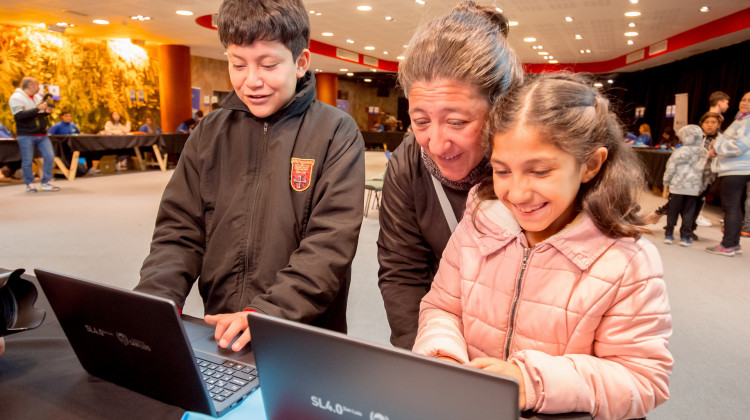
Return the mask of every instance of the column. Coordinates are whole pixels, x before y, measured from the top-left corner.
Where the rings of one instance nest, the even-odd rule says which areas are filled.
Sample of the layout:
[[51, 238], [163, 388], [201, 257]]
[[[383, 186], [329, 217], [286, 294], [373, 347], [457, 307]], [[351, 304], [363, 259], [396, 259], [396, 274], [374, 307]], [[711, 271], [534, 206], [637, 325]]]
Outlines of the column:
[[316, 87], [317, 99], [325, 103], [335, 107], [338, 94], [338, 76], [334, 73], [315, 73], [316, 81]]
[[192, 117], [191, 78], [190, 47], [181, 45], [159, 45], [158, 52], [160, 71], [159, 85], [160, 91], [161, 125], [163, 132], [174, 132], [180, 123]]

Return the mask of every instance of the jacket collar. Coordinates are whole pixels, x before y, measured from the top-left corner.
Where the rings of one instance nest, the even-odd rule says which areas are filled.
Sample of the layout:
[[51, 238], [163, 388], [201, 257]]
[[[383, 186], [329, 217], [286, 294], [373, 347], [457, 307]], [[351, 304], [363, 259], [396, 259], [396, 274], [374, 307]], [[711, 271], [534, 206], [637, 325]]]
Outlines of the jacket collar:
[[248, 114], [258, 121], [275, 122], [286, 116], [293, 116], [304, 112], [316, 98], [315, 81], [314, 74], [308, 70], [303, 77], [297, 80], [296, 91], [295, 95], [292, 101], [270, 116], [264, 119], [256, 117], [251, 113], [249, 109], [240, 99], [234, 90], [230, 92], [229, 96], [222, 101], [221, 106], [225, 109], [244, 112]]
[[[580, 269], [586, 270], [610, 247], [615, 243], [616, 239], [605, 236], [595, 225], [593, 221], [587, 213], [581, 212], [575, 219], [558, 233], [534, 246], [535, 252], [540, 252], [552, 248], [556, 249]], [[471, 229], [479, 250], [484, 257], [498, 251], [514, 241], [518, 241], [524, 248], [528, 247], [525, 236], [519, 224], [510, 211], [498, 200], [490, 200], [479, 204], [479, 209], [476, 213], [475, 220], [476, 229]]]

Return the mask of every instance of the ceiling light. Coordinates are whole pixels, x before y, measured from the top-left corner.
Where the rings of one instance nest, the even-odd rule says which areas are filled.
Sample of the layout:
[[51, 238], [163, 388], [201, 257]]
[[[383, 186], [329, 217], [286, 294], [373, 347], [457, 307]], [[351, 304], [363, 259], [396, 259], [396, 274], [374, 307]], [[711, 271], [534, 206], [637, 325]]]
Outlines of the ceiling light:
[[386, 15], [385, 20], [390, 21], [394, 20], [393, 19], [391, 16], [387, 16]]
[[631, 11], [633, 12], [627, 12], [626, 11], [625, 16], [630, 17], [636, 17], [641, 15], [641, 13], [636, 11]]
[[309, 13], [311, 14], [315, 14], [315, 11], [314, 10], [310, 10]]
[[377, 69], [371, 69], [372, 72], [377, 72]]
[[367, 50], [373, 50], [376, 48], [373, 46], [365, 46], [364, 48]]
[[633, 40], [628, 40], [627, 43], [629, 45], [633, 45], [634, 41], [633, 43]]
[[555, 58], [551, 55], [549, 57], [550, 60]]
[[639, 0], [630, 0], [630, 3], [633, 4], [638, 4], [639, 2]]
[[319, 16], [323, 15], [322, 14], [321, 12], [318, 12], [314, 15]]
[[567, 22], [572, 22], [574, 19], [572, 17], [568, 16], [566, 16], [565, 19]]
[[543, 46], [542, 45], [538, 45], [537, 48], [539, 49], [543, 49]]
[[110, 23], [109, 21], [101, 19], [97, 19], [93, 20], [93, 23], [101, 25], [106, 25]]
[[591, 50], [590, 49], [586, 49], [585, 52], [587, 53], [591, 53]]
[[354, 43], [354, 40], [348, 39], [347, 38], [346, 42], [352, 44]]
[[342, 68], [338, 71], [344, 72], [348, 72], [348, 69], [344, 68]]
[[141, 15], [133, 15], [135, 16], [131, 16], [131, 18], [132, 20], [147, 21], [151, 19], [150, 17]]
[[355, 73], [349, 72], [348, 71], [347, 76], [353, 76], [354, 74]]
[[408, 45], [405, 44], [401, 46], [404, 48], [408, 48]]
[[623, 35], [630, 37], [638, 36], [639, 35], [638, 32], [632, 31], [634, 32], [627, 32]]
[[324, 32], [323, 31], [322, 36], [330, 37], [334, 35], [333, 33], [329, 32]]
[[607, 82], [608, 84], [612, 84], [614, 83], [613, 79], [608, 79]]
[[558, 60], [549, 60], [549, 63], [553, 64], [557, 64], [558, 62]]
[[705, 12], [703, 13], [709, 12], [709, 7], [705, 6], [704, 6], [699, 9], [700, 11], [701, 12]]
[[629, 27], [634, 28], [636, 26], [635, 23], [632, 22], [628, 24]]
[[543, 58], [546, 60], [550, 58], [549, 57], [545, 55]]
[[537, 46], [532, 46], [532, 49], [536, 50], [537, 48]]
[[388, 55], [388, 51], [384, 51], [383, 53], [384, 55]]
[[603, 84], [598, 82], [596, 84], [595, 82], [593, 86], [598, 87], [603, 87]]
[[371, 79], [368, 78], [364, 79], [364, 82], [370, 82], [373, 80]]
[[176, 14], [184, 16], [192, 16], [193, 14], [193, 12], [191, 11], [183, 10], [179, 10], [175, 12], [177, 13]]
[[501, 7], [496, 7], [495, 10], [499, 13], [503, 13], [503, 9], [499, 8]]
[[582, 36], [580, 34], [576, 34], [575, 37], [575, 39], [580, 40], [582, 39]]
[[536, 40], [536, 38], [532, 37], [527, 37], [523, 39], [526, 42], [535, 42]]
[[548, 54], [550, 53], [541, 51], [537, 53], [540, 55], [550, 55]]
[[580, 51], [581, 54], [585, 53], [585, 52], [582, 48]]
[[356, 9], [360, 11], [368, 11], [372, 10], [372, 7], [367, 5], [361, 5], [356, 7]]
[[404, 56], [397, 56], [398, 61], [399, 60], [403, 60], [404, 58]]
[[423, 0], [415, 0], [415, 2], [421, 5], [424, 5], [425, 3], [425, 1]]
[[517, 26], [520, 24], [516, 21], [509, 21], [508, 25], [511, 26]]

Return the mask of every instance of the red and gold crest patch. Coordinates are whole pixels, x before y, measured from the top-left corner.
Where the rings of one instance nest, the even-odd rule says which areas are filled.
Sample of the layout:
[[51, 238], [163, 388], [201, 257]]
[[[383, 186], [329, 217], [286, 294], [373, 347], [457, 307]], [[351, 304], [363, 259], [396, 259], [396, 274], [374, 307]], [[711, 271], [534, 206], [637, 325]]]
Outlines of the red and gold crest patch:
[[313, 168], [315, 161], [314, 159], [309, 159], [291, 158], [291, 173], [290, 180], [291, 186], [294, 190], [299, 192], [304, 191], [310, 186]]

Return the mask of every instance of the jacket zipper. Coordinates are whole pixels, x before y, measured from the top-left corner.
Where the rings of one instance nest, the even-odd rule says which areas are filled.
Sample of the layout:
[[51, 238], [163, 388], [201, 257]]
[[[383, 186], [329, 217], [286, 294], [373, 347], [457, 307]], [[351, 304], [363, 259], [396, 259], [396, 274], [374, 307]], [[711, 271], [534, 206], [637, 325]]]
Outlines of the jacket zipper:
[[522, 259], [521, 270], [517, 279], [516, 287], [513, 300], [509, 325], [504, 354], [504, 360], [508, 360], [509, 356], [511, 343], [515, 325], [515, 318], [518, 306], [520, 296], [522, 281], [526, 270], [531, 248], [524, 248], [523, 261]]
[[[252, 205], [250, 206], [252, 211], [247, 229], [247, 239], [246, 252], [244, 260], [244, 272], [239, 302], [239, 306], [238, 311], [247, 309], [248, 305], [244, 304], [244, 298], [246, 294], [247, 282], [247, 278], [250, 267], [249, 266], [252, 244], [256, 243], [253, 239], [254, 235], [257, 235], [258, 229], [252, 228], [257, 225], [255, 222], [258, 210], [258, 200], [254, 199]], [[261, 152], [257, 154], [256, 163], [259, 169], [257, 173], [253, 197], [259, 197], [261, 188], [261, 184], [260, 179], [263, 174], [263, 166], [264, 160], [261, 156], [265, 156], [265, 151], [267, 144], [267, 132], [269, 123], [264, 121], [263, 130], [263, 138], [261, 144]]]

